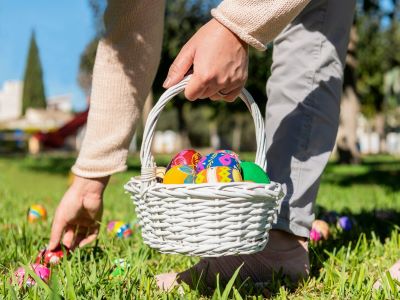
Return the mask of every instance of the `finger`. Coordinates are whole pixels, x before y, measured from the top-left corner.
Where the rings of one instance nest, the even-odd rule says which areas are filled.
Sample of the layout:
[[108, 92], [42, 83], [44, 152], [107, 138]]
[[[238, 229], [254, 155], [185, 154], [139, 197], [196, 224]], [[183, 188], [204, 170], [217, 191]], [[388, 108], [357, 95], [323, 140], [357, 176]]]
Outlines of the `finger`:
[[235, 89], [230, 92], [226, 95], [224, 95], [223, 100], [227, 102], [234, 102], [236, 100], [240, 93], [242, 89], [242, 87], [239, 87]]
[[67, 226], [64, 233], [63, 239], [63, 243], [67, 248], [71, 248], [74, 240], [75, 234], [75, 230], [74, 226]]
[[185, 96], [188, 100], [193, 101], [202, 97], [208, 88], [209, 88], [199, 76], [195, 73], [194, 73], [188, 83], [186, 87], [184, 92]]
[[54, 250], [59, 244], [61, 240], [64, 230], [66, 226], [66, 222], [61, 218], [58, 217], [57, 212], [54, 220], [52, 226], [49, 244], [48, 247], [49, 250]]
[[194, 50], [192, 47], [185, 45], [181, 50], [170, 67], [167, 77], [163, 84], [163, 88], [168, 88], [180, 82], [192, 66], [194, 57]]
[[221, 94], [221, 92], [215, 93], [215, 94], [210, 96], [209, 98], [214, 101], [223, 100], [227, 102], [233, 102], [237, 98], [240, 93], [242, 89], [242, 87], [238, 87], [225, 94]]
[[95, 232], [89, 235], [85, 238], [80, 241], [79, 246], [80, 247], [84, 247], [86, 245], [91, 243], [96, 240], [96, 239], [98, 235], [98, 231]]

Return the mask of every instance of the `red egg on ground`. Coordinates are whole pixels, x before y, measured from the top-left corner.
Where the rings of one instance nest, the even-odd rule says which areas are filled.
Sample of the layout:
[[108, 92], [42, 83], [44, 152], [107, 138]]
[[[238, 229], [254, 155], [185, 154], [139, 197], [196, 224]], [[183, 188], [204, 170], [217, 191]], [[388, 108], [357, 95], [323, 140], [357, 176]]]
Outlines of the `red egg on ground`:
[[70, 249], [64, 246], [59, 245], [56, 249], [52, 251], [45, 249], [40, 252], [37, 257], [35, 262], [37, 263], [41, 263], [47, 266], [48, 265], [55, 265], [59, 263], [65, 254], [69, 255]]

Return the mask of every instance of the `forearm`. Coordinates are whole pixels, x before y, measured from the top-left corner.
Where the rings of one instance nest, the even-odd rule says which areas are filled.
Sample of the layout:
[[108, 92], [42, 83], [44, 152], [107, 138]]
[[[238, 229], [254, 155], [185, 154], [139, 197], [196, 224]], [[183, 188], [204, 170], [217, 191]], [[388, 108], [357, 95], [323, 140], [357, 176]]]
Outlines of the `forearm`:
[[251, 0], [224, 0], [218, 7], [212, 10], [213, 17], [236, 34], [240, 38], [247, 43], [259, 50], [265, 50], [268, 43], [272, 41], [304, 8], [311, 0], [265, 0], [261, 1]]
[[158, 66], [161, 49], [164, 12], [164, 1], [157, 0], [129, 1], [116, 1], [110, 1], [105, 16], [106, 36], [99, 42], [93, 74], [92, 89], [90, 101], [90, 108], [86, 132], [78, 158], [72, 169], [75, 174], [87, 178], [103, 177], [126, 169], [126, 162], [129, 146], [146, 97], [150, 90]]

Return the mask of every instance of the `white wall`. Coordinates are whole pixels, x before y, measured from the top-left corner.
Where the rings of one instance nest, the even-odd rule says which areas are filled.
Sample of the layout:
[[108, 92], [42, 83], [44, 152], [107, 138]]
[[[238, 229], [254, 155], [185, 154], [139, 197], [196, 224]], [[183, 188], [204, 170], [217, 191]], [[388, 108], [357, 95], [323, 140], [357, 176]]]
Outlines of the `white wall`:
[[6, 81], [3, 86], [0, 90], [0, 121], [5, 121], [19, 118], [22, 113], [22, 95], [23, 83], [20, 81]]

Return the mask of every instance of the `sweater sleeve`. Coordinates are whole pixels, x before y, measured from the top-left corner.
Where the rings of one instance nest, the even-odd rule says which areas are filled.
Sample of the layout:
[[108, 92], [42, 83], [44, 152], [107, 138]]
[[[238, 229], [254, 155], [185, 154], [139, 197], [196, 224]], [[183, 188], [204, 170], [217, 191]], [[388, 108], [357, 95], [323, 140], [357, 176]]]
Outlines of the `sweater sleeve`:
[[97, 51], [93, 73], [92, 88], [89, 113], [86, 132], [78, 158], [72, 169], [73, 173], [79, 176], [89, 178], [101, 177], [125, 170], [129, 146], [146, 97], [149, 92], [157, 70], [161, 51], [164, 15], [164, 0], [139, 0], [131, 1], [111, 0], [108, 4], [104, 19], [106, 31], [105, 37], [100, 41]]
[[268, 43], [272, 41], [304, 8], [308, 4], [310, 0], [223, 0], [219, 6], [211, 11], [212, 16], [229, 29], [245, 42], [259, 50], [265, 50]]

